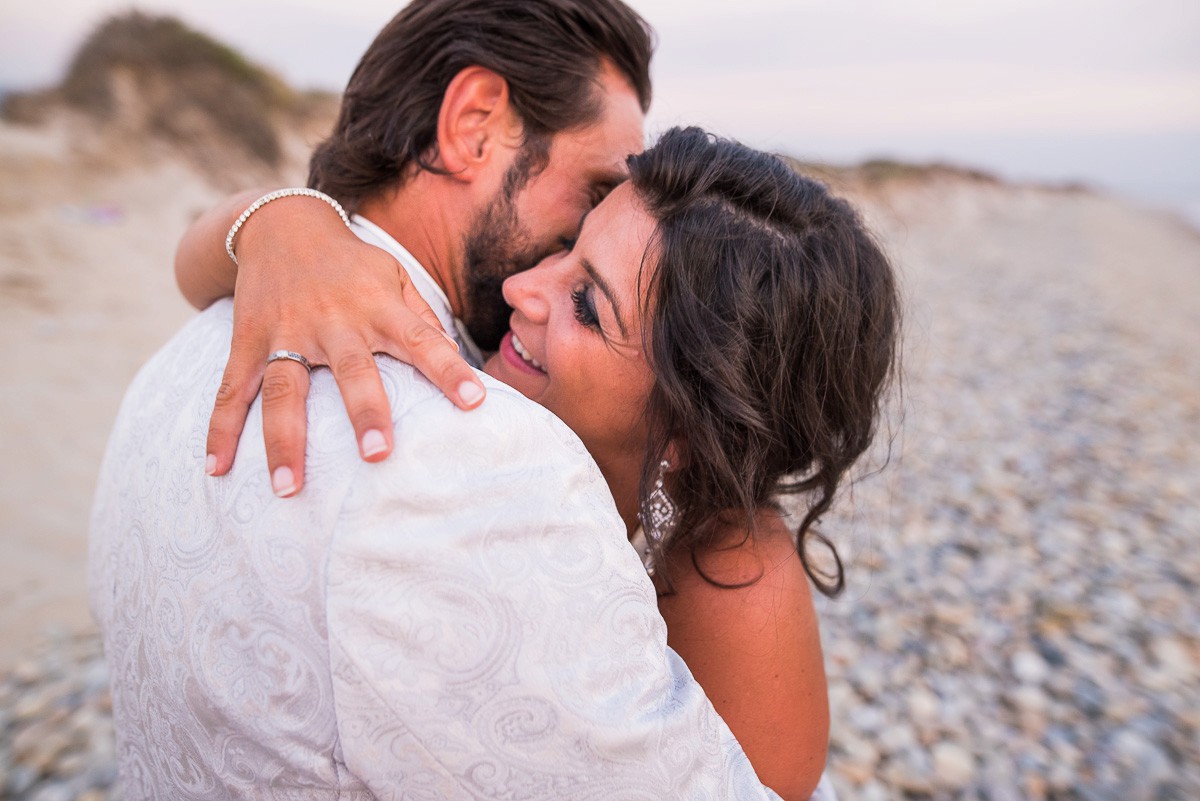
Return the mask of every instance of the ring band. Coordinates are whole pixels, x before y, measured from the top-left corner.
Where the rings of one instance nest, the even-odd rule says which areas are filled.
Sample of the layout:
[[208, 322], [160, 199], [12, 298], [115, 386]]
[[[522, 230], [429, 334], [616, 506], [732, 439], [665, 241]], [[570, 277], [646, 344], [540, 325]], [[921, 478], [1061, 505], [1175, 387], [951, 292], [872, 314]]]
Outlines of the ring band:
[[290, 360], [301, 364], [311, 375], [312, 367], [309, 361], [302, 355], [296, 352], [285, 350], [280, 350], [272, 353], [268, 358], [266, 363], [269, 364], [278, 360]]

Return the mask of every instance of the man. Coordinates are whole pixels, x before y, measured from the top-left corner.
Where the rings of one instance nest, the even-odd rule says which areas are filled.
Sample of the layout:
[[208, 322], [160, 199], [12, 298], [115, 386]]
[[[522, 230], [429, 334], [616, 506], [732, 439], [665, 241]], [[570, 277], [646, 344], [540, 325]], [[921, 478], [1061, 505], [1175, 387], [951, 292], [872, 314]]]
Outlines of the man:
[[[395, 456], [377, 464], [360, 460], [379, 443], [363, 434], [356, 451], [333, 375], [315, 373], [309, 403], [309, 481], [304, 493], [286, 502], [270, 497], [262, 449], [247, 446], [223, 480], [204, 477], [205, 429], [234, 327], [241, 324], [227, 301], [202, 313], [145, 366], [127, 394], [107, 453], [92, 518], [90, 594], [112, 671], [119, 760], [127, 798], [436, 799], [465, 798], [772, 798], [679, 659], [668, 648], [652, 590], [595, 465], [560, 421], [494, 381], [487, 405], [461, 413], [411, 367], [381, 358], [380, 375], [391, 399], [389, 418], [370, 430], [396, 432]], [[589, 204], [587, 170], [611, 182], [624, 150], [640, 145], [641, 115], [648, 100], [648, 37], [640, 19], [616, 0], [430, 0], [410, 5], [377, 39], [354, 74], [335, 136], [314, 156], [314, 179], [358, 210], [356, 232], [401, 261], [449, 331], [461, 317], [487, 332], [486, 300], [473, 297], [472, 249], [537, 254], [574, 229]], [[433, 138], [399, 136], [390, 161], [371, 148], [399, 122], [384, 113], [377, 128], [363, 118], [404, 70], [429, 73], [408, 95], [387, 101], [424, 121]], [[271, 364], [264, 385], [265, 404], [274, 386], [303, 386], [305, 368], [286, 359]], [[525, 75], [494, 54], [509, 49], [540, 62]], [[258, 242], [252, 217], [236, 245], [247, 265]], [[276, 494], [294, 495], [299, 480], [272, 467]], [[245, 422], [250, 435], [264, 424], [257, 408]], [[646, 58], [627, 59], [631, 34]], [[433, 41], [429, 63], [411, 51]], [[552, 87], [557, 69], [577, 78]]]

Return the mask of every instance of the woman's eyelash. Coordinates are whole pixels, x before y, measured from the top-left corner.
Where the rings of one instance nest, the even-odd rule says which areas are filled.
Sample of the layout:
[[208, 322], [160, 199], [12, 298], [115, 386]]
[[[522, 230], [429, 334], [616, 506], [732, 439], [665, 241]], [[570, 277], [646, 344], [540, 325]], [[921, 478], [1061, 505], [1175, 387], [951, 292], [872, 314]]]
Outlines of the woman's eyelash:
[[575, 238], [559, 237], [559, 243], [564, 250], [569, 251], [574, 249], [577, 240]]
[[572, 291], [571, 296], [573, 302], [575, 317], [580, 324], [592, 328], [599, 329], [599, 319], [593, 304], [591, 295], [584, 286]]

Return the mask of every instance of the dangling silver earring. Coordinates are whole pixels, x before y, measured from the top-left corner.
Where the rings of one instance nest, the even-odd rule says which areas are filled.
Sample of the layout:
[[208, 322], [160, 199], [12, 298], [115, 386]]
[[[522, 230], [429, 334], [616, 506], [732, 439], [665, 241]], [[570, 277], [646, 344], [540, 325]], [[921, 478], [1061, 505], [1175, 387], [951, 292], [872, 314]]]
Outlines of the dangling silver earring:
[[648, 498], [649, 521], [643, 521], [646, 526], [646, 535], [649, 541], [655, 544], [660, 544], [670, 533], [676, 522], [677, 509], [665, 489], [664, 484], [665, 475], [670, 466], [669, 461], [664, 460], [660, 463], [658, 475]]

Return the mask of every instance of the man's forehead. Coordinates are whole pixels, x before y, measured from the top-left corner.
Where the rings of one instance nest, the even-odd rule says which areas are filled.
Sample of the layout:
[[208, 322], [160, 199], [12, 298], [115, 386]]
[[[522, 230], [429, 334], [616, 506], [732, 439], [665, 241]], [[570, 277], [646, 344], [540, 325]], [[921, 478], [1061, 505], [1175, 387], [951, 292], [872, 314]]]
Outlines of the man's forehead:
[[627, 158], [632, 154], [640, 152], [644, 149], [644, 117], [631, 89], [627, 89], [630, 99], [617, 97], [609, 99], [605, 113], [593, 123], [555, 135], [551, 149], [551, 167], [572, 172], [590, 183], [618, 183], [628, 176]]
[[589, 181], [612, 183], [622, 181], [630, 172], [624, 161], [633, 153], [641, 152], [647, 144], [644, 129], [646, 118], [636, 92], [622, 73], [605, 60], [595, 85], [601, 99], [600, 116], [591, 122], [554, 135], [554, 144], [551, 148], [551, 158], [562, 158], [562, 168], [572, 168], [586, 174]]

